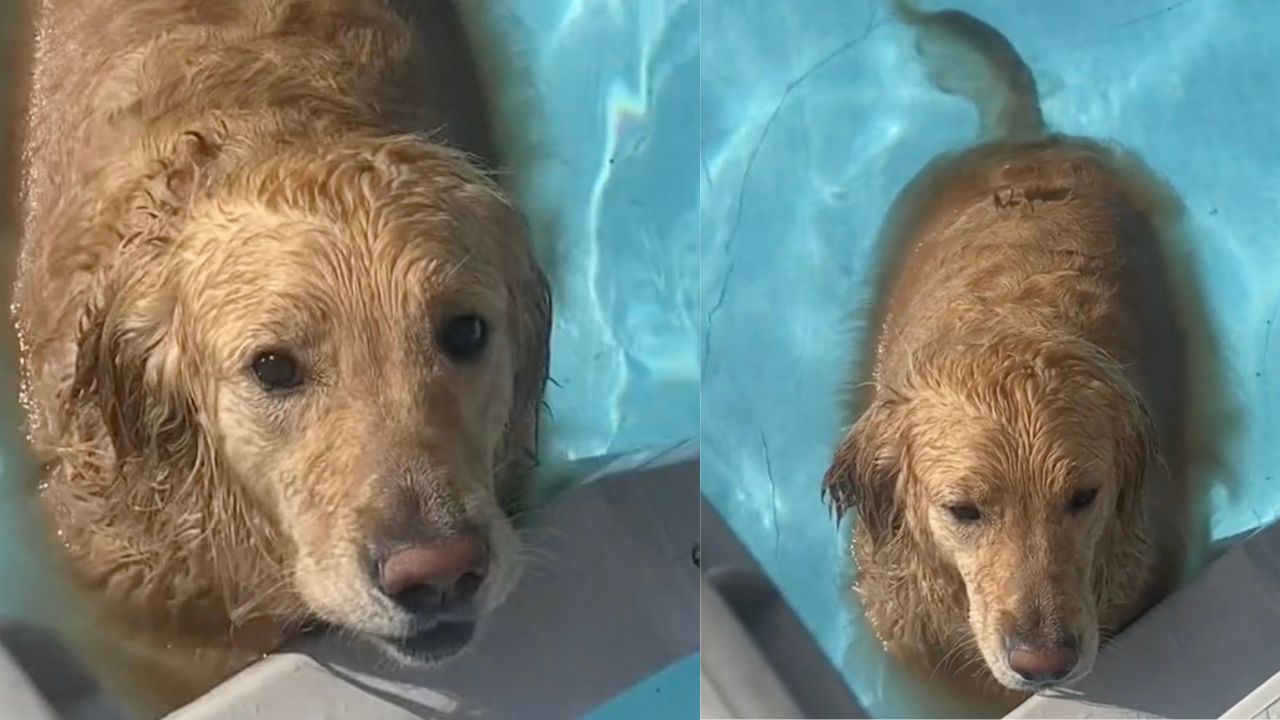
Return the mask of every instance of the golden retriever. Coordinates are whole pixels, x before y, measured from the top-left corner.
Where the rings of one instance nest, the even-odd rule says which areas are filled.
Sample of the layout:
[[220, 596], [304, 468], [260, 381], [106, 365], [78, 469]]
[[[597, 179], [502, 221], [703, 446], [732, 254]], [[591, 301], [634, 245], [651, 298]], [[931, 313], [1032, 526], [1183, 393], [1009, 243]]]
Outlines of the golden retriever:
[[1162, 449], [1169, 441], [1172, 365], [1181, 336], [1160, 267], [1157, 190], [1133, 170], [1136, 160], [1092, 141], [1052, 135], [1044, 127], [1033, 77], [1007, 40], [987, 24], [959, 11], [926, 12], [900, 1], [898, 15], [914, 28], [934, 81], [945, 91], [967, 97], [977, 104], [986, 141], [962, 152], [936, 158], [898, 197], [881, 237], [898, 257], [877, 302], [872, 369], [859, 416], [840, 443], [822, 484], [838, 515], [855, 508], [856, 587], [872, 627], [889, 651], [924, 674], [985, 697], [1009, 702], [1037, 690], [1074, 681], [1090, 671], [1101, 639], [1128, 623], [1169, 589], [1181, 552], [1174, 522], [1155, 517], [1165, 504], [1152, 498], [1172, 492]]
[[466, 647], [478, 622], [509, 593], [521, 569], [519, 537], [505, 509], [520, 501], [529, 472], [548, 360], [550, 296], [519, 216], [472, 152], [486, 152], [483, 117], [474, 111], [469, 60], [452, 5], [438, 0], [399, 5], [388, 0], [45, 0], [33, 11], [34, 48], [24, 136], [23, 241], [15, 304], [30, 441], [45, 469], [41, 496], [78, 581], [129, 648], [146, 704], [158, 709], [185, 700], [281, 642], [298, 625], [313, 619], [377, 640], [404, 661], [436, 662]]

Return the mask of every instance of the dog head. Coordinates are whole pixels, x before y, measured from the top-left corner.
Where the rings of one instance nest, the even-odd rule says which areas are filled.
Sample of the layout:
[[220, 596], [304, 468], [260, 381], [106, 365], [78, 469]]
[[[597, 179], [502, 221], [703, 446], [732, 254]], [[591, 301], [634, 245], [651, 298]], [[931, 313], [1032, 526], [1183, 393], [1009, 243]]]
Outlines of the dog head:
[[[414, 137], [349, 139], [326, 146], [304, 143], [226, 163], [216, 180], [205, 176], [217, 141], [191, 133], [135, 198], [125, 244], [87, 313], [78, 350], [77, 387], [101, 416], [119, 464], [133, 467], [141, 483], [181, 484], [157, 515], [204, 514], [201, 531], [221, 554], [261, 552], [285, 558], [280, 592], [295, 595], [310, 616], [377, 638], [402, 658], [432, 662], [465, 647], [479, 618], [500, 602], [519, 577], [519, 536], [502, 506], [507, 485], [528, 471], [549, 356], [550, 298], [517, 214], [494, 185], [460, 155]], [[267, 524], [282, 548], [225, 547], [244, 524]], [[233, 514], [219, 498], [243, 497]], [[176, 525], [157, 517], [156, 528]]]
[[[967, 603], [968, 632], [997, 682], [1013, 690], [1028, 691], [1079, 679], [1091, 669], [1100, 639], [1098, 588], [1107, 583], [1139, 584], [1117, 575], [1143, 573], [1143, 483], [1148, 471], [1159, 462], [1152, 422], [1141, 399], [1113, 360], [1085, 342], [1065, 341], [1035, 348], [986, 347], [973, 351], [948, 348], [920, 361], [906, 387], [881, 393], [843, 439], [823, 484], [839, 513], [856, 508], [860, 541], [898, 553], [896, 563], [935, 564], [963, 584]], [[1117, 552], [1129, 553], [1130, 568], [1115, 568]]]

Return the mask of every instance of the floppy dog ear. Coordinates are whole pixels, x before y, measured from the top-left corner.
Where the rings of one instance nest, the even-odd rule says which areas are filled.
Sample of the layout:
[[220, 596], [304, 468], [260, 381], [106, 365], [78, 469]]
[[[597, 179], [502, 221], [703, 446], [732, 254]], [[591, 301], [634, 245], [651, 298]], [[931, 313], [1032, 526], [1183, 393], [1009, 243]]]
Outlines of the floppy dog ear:
[[896, 401], [876, 400], [848, 431], [838, 447], [823, 480], [823, 498], [831, 507], [838, 519], [851, 509], [856, 509], [858, 522], [866, 528], [873, 542], [881, 543], [899, 532], [903, 522], [903, 508], [899, 496], [900, 475], [905, 471], [899, 446], [900, 425], [895, 418]]
[[516, 341], [516, 365], [511, 422], [513, 437], [522, 440], [524, 447], [518, 447], [513, 450], [535, 454], [537, 447], [537, 432], [546, 382], [548, 378], [552, 308], [550, 287], [542, 271], [533, 258], [528, 257], [522, 279], [516, 285], [517, 300]]
[[1116, 452], [1117, 474], [1120, 483], [1117, 499], [1117, 514], [1121, 522], [1131, 527], [1141, 527], [1144, 520], [1144, 493], [1147, 478], [1150, 472], [1163, 464], [1154, 422], [1143, 400], [1129, 382], [1121, 376], [1111, 380], [1120, 393], [1116, 413], [1119, 427], [1116, 437], [1117, 448]]
[[161, 280], [164, 250], [152, 242], [118, 259], [117, 268], [101, 285], [83, 314], [76, 359], [74, 391], [81, 402], [89, 402], [98, 412], [119, 462], [142, 459], [158, 463], [189, 462], [188, 454], [196, 450], [192, 435], [196, 420], [195, 404], [184, 386], [178, 347], [171, 332], [177, 310], [176, 298]]
[[511, 403], [503, 439], [497, 450], [499, 500], [503, 506], [518, 509], [527, 499], [532, 470], [537, 464], [538, 427], [543, 405], [543, 394], [549, 374], [550, 337], [552, 326], [552, 298], [549, 284], [533, 253], [528, 231], [520, 214], [496, 186], [487, 183], [479, 187], [480, 201], [467, 209], [483, 227], [482, 231], [500, 244], [507, 295], [507, 314], [512, 340], [512, 366], [514, 370]]
[[100, 278], [82, 315], [77, 349], [73, 396], [96, 407], [119, 462], [141, 460], [193, 468], [198, 458], [210, 458], [196, 431], [197, 413], [175, 334], [179, 311], [175, 284], [169, 280], [174, 243], [195, 194], [208, 177], [207, 168], [221, 151], [218, 128], [213, 125], [176, 135], [159, 147], [147, 173], [142, 174], [113, 210], [116, 221], [111, 230], [122, 239], [118, 256]]

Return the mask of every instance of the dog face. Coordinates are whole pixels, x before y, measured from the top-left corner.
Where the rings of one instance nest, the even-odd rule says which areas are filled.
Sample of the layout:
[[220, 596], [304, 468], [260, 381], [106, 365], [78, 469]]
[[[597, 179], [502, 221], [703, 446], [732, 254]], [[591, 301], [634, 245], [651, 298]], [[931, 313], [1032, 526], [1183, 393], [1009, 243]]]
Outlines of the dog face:
[[520, 547], [514, 526], [501, 509], [499, 479], [525, 469], [546, 373], [549, 314], [547, 287], [529, 252], [519, 220], [502, 196], [461, 157], [415, 139], [369, 140], [331, 149], [305, 148], [237, 168], [187, 201], [181, 218], [132, 242], [91, 319], [82, 345], [79, 376], [97, 399], [117, 452], [159, 472], [180, 465], [212, 484], [232, 483], [250, 501], [252, 521], [270, 523], [286, 546], [289, 586], [313, 617], [381, 639], [399, 657], [430, 662], [464, 648], [478, 619], [500, 602], [518, 578]]
[[997, 682], [1013, 690], [1028, 691], [1079, 679], [1091, 669], [1100, 639], [1097, 584], [1110, 581], [1101, 562], [1119, 524], [1142, 527], [1141, 486], [1148, 466], [1156, 461], [1151, 422], [1139, 398], [1111, 360], [1088, 350], [1043, 355], [1027, 365], [987, 358], [940, 362], [907, 392], [877, 401], [851, 430], [828, 473], [827, 486], [839, 509], [856, 505], [863, 528], [858, 539], [920, 555], [897, 561], [925, 563], [934, 559], [962, 581], [967, 601], [968, 632]]
[[912, 463], [919, 481], [920, 506], [926, 535], [945, 560], [959, 572], [967, 591], [969, 623], [977, 645], [996, 679], [1013, 690], [1074, 679], [1089, 671], [1099, 640], [1093, 589], [1094, 554], [1106, 524], [1112, 521], [1120, 484], [1113, 441], [1096, 430], [1098, 423], [1084, 408], [1073, 403], [1024, 422], [962, 407], [929, 404], [918, 409], [921, 432], [937, 436], [917, 440]]

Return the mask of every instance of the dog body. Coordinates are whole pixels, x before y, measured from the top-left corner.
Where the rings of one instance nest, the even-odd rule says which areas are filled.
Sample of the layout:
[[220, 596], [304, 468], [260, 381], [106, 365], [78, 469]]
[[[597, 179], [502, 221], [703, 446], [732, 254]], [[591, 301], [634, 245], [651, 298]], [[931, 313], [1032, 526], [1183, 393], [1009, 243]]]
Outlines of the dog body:
[[433, 662], [466, 644], [472, 624], [506, 595], [519, 573], [519, 542], [499, 503], [519, 501], [528, 475], [547, 363], [550, 299], [518, 215], [473, 158], [491, 150], [462, 35], [448, 2], [418, 2], [415, 16], [403, 15], [386, 0], [253, 0], [233, 3], [186, 0], [45, 0], [34, 12], [33, 60], [23, 144], [23, 241], [15, 303], [31, 444], [46, 472], [41, 495], [82, 588], [137, 653], [147, 693], [159, 708], [187, 698], [279, 643], [299, 623], [317, 619], [383, 640], [400, 656]]
[[1133, 170], [1137, 160], [1088, 140], [1049, 135], [1041, 122], [1034, 81], [1012, 47], [994, 29], [961, 12], [923, 13], [904, 3], [898, 9], [931, 48], [948, 47], [975, 54], [985, 81], [998, 83], [988, 96], [968, 78], [946, 77], [961, 61], [929, 59], [935, 82], [978, 103], [988, 140], [968, 150], [936, 158], [900, 193], [883, 231], [883, 243], [895, 256], [873, 315], [877, 331], [859, 417], [842, 441], [823, 483], [839, 514], [857, 509], [853, 550], [858, 570], [857, 589], [873, 629], [893, 654], [929, 677], [947, 680], [979, 694], [1012, 701], [1042, 687], [1075, 680], [1090, 670], [1100, 639], [1124, 626], [1168, 589], [1178, 562], [1177, 530], [1165, 511], [1173, 494], [1164, 450], [1174, 446], [1181, 401], [1168, 391], [1182, 387], [1181, 334], [1163, 271], [1158, 218], [1166, 201]]

